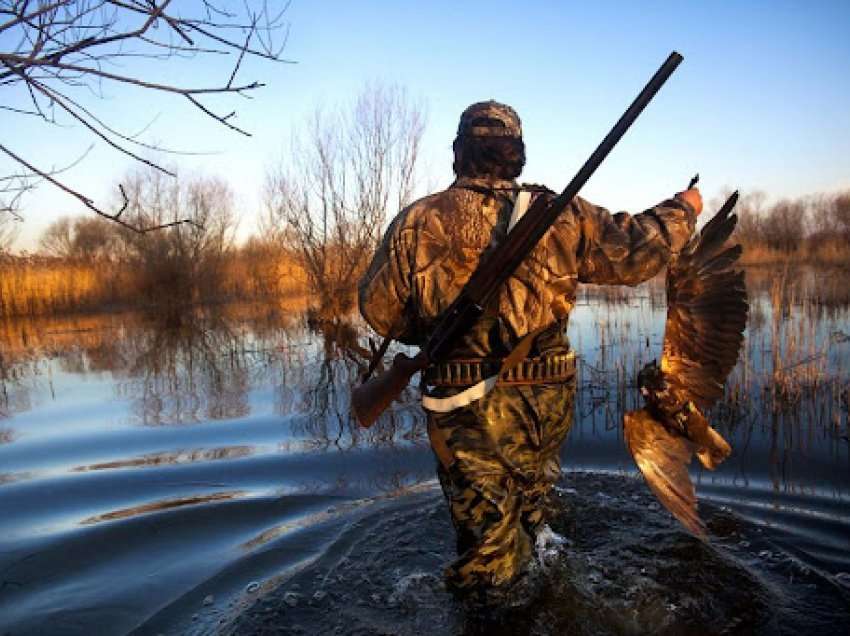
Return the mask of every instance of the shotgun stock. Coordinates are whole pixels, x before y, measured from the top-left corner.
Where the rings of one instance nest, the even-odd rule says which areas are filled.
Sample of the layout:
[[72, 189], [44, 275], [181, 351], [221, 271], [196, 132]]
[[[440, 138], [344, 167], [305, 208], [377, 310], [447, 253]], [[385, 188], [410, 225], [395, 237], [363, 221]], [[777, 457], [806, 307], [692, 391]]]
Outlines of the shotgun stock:
[[416, 372], [423, 370], [428, 366], [428, 360], [423, 351], [414, 357], [410, 357], [400, 352], [394, 357], [392, 365], [387, 371], [371, 379], [353, 390], [351, 398], [351, 407], [354, 415], [360, 425], [364, 427], [370, 427], [380, 415], [402, 392]]
[[440, 318], [436, 327], [418, 355], [413, 358], [400, 354], [396, 356], [389, 371], [354, 389], [352, 393], [352, 410], [359, 423], [365, 427], [370, 426], [379, 416], [402, 392], [412, 376], [432, 363], [440, 362], [449, 356], [461, 338], [481, 315], [489, 302], [569, 204], [683, 59], [677, 52], [672, 52], [569, 183], [562, 193], [547, 203], [543, 197], [538, 197], [510, 233], [509, 238], [493, 250], [487, 258], [482, 260], [452, 304]]

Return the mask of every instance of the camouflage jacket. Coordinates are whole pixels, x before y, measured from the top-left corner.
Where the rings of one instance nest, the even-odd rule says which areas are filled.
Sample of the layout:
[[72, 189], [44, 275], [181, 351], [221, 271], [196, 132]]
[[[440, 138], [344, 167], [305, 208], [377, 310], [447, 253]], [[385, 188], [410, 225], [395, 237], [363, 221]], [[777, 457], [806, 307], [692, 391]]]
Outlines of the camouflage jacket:
[[[493, 304], [455, 352], [455, 357], [496, 357], [506, 355], [524, 334], [546, 325], [552, 325], [551, 334], [538, 337], [536, 354], [567, 346], [564, 333], [568, 316], [575, 302], [577, 283], [635, 285], [654, 276], [687, 241], [695, 228], [695, 214], [690, 205], [673, 197], [640, 214], [612, 213], [577, 197], [506, 283]], [[381, 336], [391, 333], [402, 342], [420, 345], [427, 340], [438, 316], [448, 307], [475, 269], [482, 254], [504, 240], [518, 185], [514, 182], [459, 178], [447, 190], [422, 198], [401, 211], [392, 222], [359, 286], [360, 313]], [[555, 196], [547, 191], [536, 196]]]

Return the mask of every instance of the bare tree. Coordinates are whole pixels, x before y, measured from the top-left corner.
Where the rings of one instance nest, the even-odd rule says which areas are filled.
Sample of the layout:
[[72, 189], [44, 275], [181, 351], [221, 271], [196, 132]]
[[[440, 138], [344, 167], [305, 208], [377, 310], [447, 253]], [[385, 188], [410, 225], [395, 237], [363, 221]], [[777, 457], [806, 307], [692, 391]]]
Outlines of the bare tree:
[[[171, 152], [140, 141], [139, 134], [114, 128], [92, 102], [104, 96], [104, 86], [123, 83], [146, 91], [173, 95], [187, 101], [193, 110], [241, 134], [250, 134], [234, 123], [235, 112], [217, 112], [208, 101], [220, 94], [245, 96], [264, 85], [257, 81], [243, 82], [236, 78], [247, 56], [279, 61], [286, 37], [284, 15], [289, 3], [272, 3], [273, 10], [263, 1], [246, 0], [237, 13], [215, 0], [177, 3], [170, 0], [0, 0], [0, 42], [11, 48], [0, 51], [0, 84], [7, 98], [0, 107], [4, 112], [4, 128], [9, 117], [35, 118], [46, 124], [79, 126], [114, 149], [165, 174], [172, 172], [142, 154], [147, 150]], [[40, 181], [48, 181], [83, 203], [90, 210], [135, 231], [149, 231], [157, 227], [131, 225], [122, 215], [129, 203], [125, 195], [116, 212], [105, 212], [90, 198], [61, 180], [62, 169], [51, 168], [0, 143], [0, 151], [19, 168], [6, 175], [0, 175], [0, 214], [16, 214], [22, 196]], [[204, 59], [228, 55], [233, 60], [218, 83], [196, 86], [154, 77], [152, 68], [168, 73], [168, 65], [144, 66], [144, 73], [136, 74], [122, 64], [134, 58], [161, 60], [173, 58]], [[283, 42], [275, 42], [283, 32]]]
[[762, 239], [762, 235], [765, 216], [767, 195], [762, 191], [755, 190], [743, 194], [739, 199], [734, 212], [739, 216], [735, 231], [736, 238], [747, 244], [755, 243]]
[[40, 238], [39, 243], [40, 251], [49, 256], [79, 260], [91, 260], [111, 258], [115, 255], [119, 237], [114, 224], [103, 218], [82, 216], [77, 218], [61, 217], [49, 225]]
[[42, 234], [39, 240], [39, 245], [40, 251], [46, 255], [62, 258], [70, 257], [73, 251], [74, 236], [74, 219], [68, 216], [64, 216], [59, 218], [48, 226]]
[[780, 199], [769, 208], [762, 227], [762, 235], [766, 243], [772, 248], [788, 252], [794, 251], [802, 245], [805, 233], [808, 208], [802, 199]]
[[[205, 176], [171, 179], [151, 167], [130, 173], [125, 179], [126, 215], [132, 224], [141, 227], [171, 227], [166, 231], [153, 234], [140, 234], [120, 227], [123, 246], [123, 260], [131, 265], [139, 282], [138, 292], [150, 302], [178, 307], [184, 304], [214, 298], [220, 289], [225, 258], [233, 246], [236, 226], [233, 205], [234, 198], [230, 186], [220, 178]], [[176, 226], [173, 221], [186, 217], [191, 223]]]
[[263, 230], [267, 236], [273, 236], [302, 266], [325, 315], [338, 315], [350, 309], [352, 302], [352, 283], [364, 268], [380, 237], [388, 216], [407, 205], [412, 199], [425, 120], [423, 108], [410, 100], [405, 91], [397, 87], [370, 86], [365, 88], [349, 110], [330, 113], [317, 109], [309, 122], [308, 135], [293, 135], [288, 161], [271, 169], [267, 176], [265, 196], [267, 213]]
[[[734, 212], [739, 217], [734, 232], [734, 239], [746, 245], [753, 245], [764, 241], [763, 228], [767, 212], [767, 194], [759, 189], [740, 193]], [[724, 188], [719, 196], [711, 200], [709, 207], [713, 210], [718, 210], [734, 191], [730, 188]]]
[[822, 196], [818, 208], [820, 217], [825, 227], [823, 229], [830, 233], [833, 238], [845, 241], [850, 239], [850, 191], [843, 191], [836, 194]]
[[845, 238], [850, 239], [850, 191], [845, 191], [838, 194], [833, 198], [832, 207], [832, 212], [837, 226], [844, 235]]

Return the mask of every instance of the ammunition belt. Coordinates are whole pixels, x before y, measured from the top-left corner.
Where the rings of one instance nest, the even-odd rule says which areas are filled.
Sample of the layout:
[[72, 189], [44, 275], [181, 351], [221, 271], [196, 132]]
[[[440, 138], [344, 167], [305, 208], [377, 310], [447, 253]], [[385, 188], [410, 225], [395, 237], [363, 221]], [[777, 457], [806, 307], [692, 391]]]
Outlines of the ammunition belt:
[[[575, 373], [575, 353], [571, 352], [526, 359], [500, 376], [497, 385], [524, 385], [562, 382], [571, 379]], [[502, 363], [502, 359], [492, 358], [471, 358], [469, 359], [455, 359], [427, 367], [424, 373], [424, 383], [433, 386], [470, 386], [499, 373]]]

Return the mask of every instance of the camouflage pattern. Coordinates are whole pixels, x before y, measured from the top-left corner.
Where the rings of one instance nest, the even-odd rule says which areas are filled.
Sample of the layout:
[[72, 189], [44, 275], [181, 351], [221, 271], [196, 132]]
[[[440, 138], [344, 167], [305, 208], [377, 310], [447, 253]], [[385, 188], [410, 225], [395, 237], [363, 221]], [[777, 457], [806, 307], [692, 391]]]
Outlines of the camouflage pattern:
[[[505, 136], [521, 138], [522, 134], [521, 121], [515, 110], [509, 106], [491, 100], [484, 102], [479, 102], [471, 105], [462, 113], [458, 127], [457, 136]], [[492, 120], [492, 125], [480, 125], [479, 121]]]
[[[495, 303], [453, 354], [454, 358], [505, 356], [525, 334], [545, 325], [553, 325], [553, 338], [539, 338], [533, 356], [564, 345], [561, 338], [580, 283], [635, 285], [654, 276], [685, 243], [694, 231], [695, 215], [689, 204], [673, 197], [639, 215], [614, 214], [577, 196], [503, 287]], [[459, 178], [446, 190], [423, 198], [408, 206], [394, 219], [359, 286], [360, 313], [381, 336], [391, 334], [404, 343], [422, 345], [434, 327], [436, 318], [449, 306], [477, 266], [480, 256], [506, 239], [506, 230], [518, 187], [513, 181]], [[544, 191], [536, 196], [554, 196]]]
[[465, 596], [494, 588], [505, 588], [522, 572], [532, 553], [536, 532], [544, 521], [542, 502], [560, 474], [559, 449], [571, 426], [575, 385], [574, 379], [565, 383], [498, 387], [479, 401], [447, 414], [429, 413], [429, 432], [433, 438], [439, 435], [448, 450], [449, 461], [439, 457], [438, 476], [449, 507], [456, 532], [458, 559], [446, 569], [446, 581], [452, 589]]
[[[449, 584], [458, 592], [505, 588], [522, 570], [530, 557], [535, 530], [543, 520], [541, 501], [559, 475], [558, 451], [572, 423], [573, 382], [499, 387], [479, 401], [446, 414], [428, 413], [432, 445], [440, 462], [439, 475], [457, 534], [459, 559], [446, 571]], [[453, 358], [504, 358], [528, 332], [548, 327], [536, 340], [529, 356], [559, 354], [570, 350], [565, 334], [578, 283], [637, 285], [658, 273], [674, 253], [681, 249], [694, 231], [696, 216], [690, 205], [675, 196], [638, 215], [616, 214], [577, 197], [555, 222], [530, 255], [505, 284], [497, 298], [451, 354]], [[439, 315], [449, 306], [478, 265], [481, 256], [506, 239], [508, 223], [519, 186], [513, 181], [459, 177], [448, 189], [416, 201], [395, 217], [359, 286], [361, 314], [380, 335], [391, 335], [407, 344], [421, 345], [427, 340]], [[469, 108], [458, 131], [471, 135], [471, 123], [482, 116], [502, 122], [505, 130], [521, 131], [518, 117], [486, 101]], [[462, 389], [436, 386], [429, 394], [442, 398]], [[554, 197], [554, 193], [536, 187], [534, 196]]]

